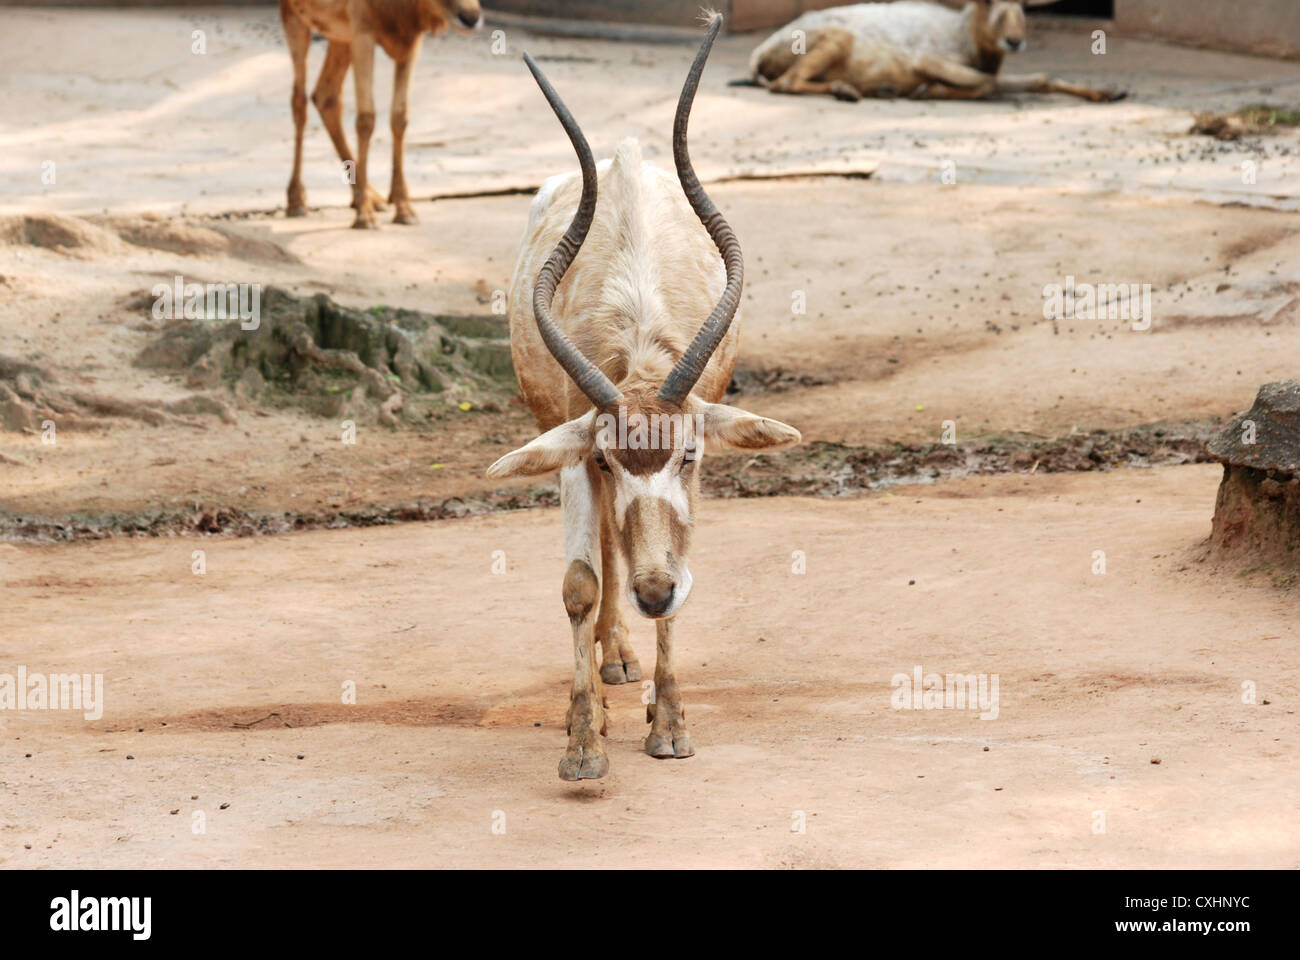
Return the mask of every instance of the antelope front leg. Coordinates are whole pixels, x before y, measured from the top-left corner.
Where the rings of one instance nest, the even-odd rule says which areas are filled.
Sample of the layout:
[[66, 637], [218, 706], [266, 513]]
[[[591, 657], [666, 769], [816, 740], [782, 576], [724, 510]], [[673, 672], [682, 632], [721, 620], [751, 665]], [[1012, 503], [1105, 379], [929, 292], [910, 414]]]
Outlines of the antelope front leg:
[[685, 720], [685, 711], [675, 677], [673, 662], [673, 634], [675, 619], [656, 620], [657, 650], [653, 701], [647, 705], [647, 721], [653, 725], [645, 741], [645, 751], [655, 758], [685, 758], [694, 754]]
[[302, 182], [303, 144], [307, 110], [305, 89], [307, 56], [311, 38], [311, 30], [283, 0], [280, 9], [287, 42], [293, 63], [293, 87], [291, 97], [291, 107], [294, 125], [294, 154], [291, 178], [287, 191], [286, 217], [299, 217], [307, 214], [305, 189]]
[[601, 527], [602, 587], [599, 611], [596, 623], [596, 635], [602, 649], [601, 680], [611, 685], [640, 681], [642, 677], [640, 665], [630, 642], [628, 628], [620, 610], [621, 594], [617, 545], [614, 539], [615, 526], [612, 481], [602, 475], [600, 485], [600, 495], [602, 518]]
[[939, 57], [929, 55], [919, 58], [914, 66], [915, 74], [925, 82], [913, 91], [913, 97], [936, 99], [981, 99], [995, 92], [997, 81], [994, 76], [964, 65], [945, 60]]
[[[326, 129], [344, 166], [344, 171], [351, 171], [351, 179], [355, 182], [356, 160], [347, 143], [342, 124], [342, 92], [347, 73], [351, 65], [351, 48], [349, 43], [341, 41], [330, 41], [324, 63], [311, 97], [317, 108]], [[382, 196], [371, 186], [366, 191], [375, 210], [380, 211], [386, 209]]]
[[559, 778], [569, 781], [603, 777], [609, 769], [603, 741], [606, 728], [603, 695], [598, 676], [595, 649], [595, 625], [600, 592], [600, 582], [596, 572], [601, 566], [600, 517], [597, 468], [590, 461], [561, 469], [560, 481], [561, 501], [565, 535], [567, 568], [563, 586], [563, 600], [572, 628], [574, 644], [574, 673], [566, 725], [569, 741], [565, 754], [559, 765]]
[[1031, 75], [1009, 75], [1000, 77], [997, 82], [997, 89], [1001, 92], [1061, 93], [1081, 98], [1093, 102], [1113, 102], [1124, 99], [1127, 95], [1126, 91], [1111, 88], [1101, 89], [1074, 84], [1053, 78], [1046, 74], [1035, 74]]
[[395, 64], [394, 81], [394, 95], [391, 111], [391, 128], [393, 136], [392, 157], [393, 170], [389, 202], [395, 206], [394, 222], [400, 224], [417, 224], [418, 220], [410, 202], [408, 189], [404, 174], [404, 136], [407, 125], [411, 76], [421, 48], [422, 38], [418, 36], [408, 51], [405, 59]]
[[351, 40], [351, 50], [357, 98], [357, 159], [353, 189], [353, 206], [356, 210], [353, 228], [373, 229], [377, 227], [374, 209], [368, 187], [368, 159], [370, 143], [375, 124], [375, 113], [373, 85], [375, 39], [373, 35], [358, 27]]
[[797, 58], [792, 67], [769, 84], [769, 91], [776, 93], [809, 94], [831, 94], [838, 99], [855, 101], [860, 98], [859, 92], [851, 85], [841, 80], [827, 81], [816, 79], [847, 63], [853, 44], [853, 35], [847, 31], [837, 30], [827, 30], [814, 43], [813, 47]]

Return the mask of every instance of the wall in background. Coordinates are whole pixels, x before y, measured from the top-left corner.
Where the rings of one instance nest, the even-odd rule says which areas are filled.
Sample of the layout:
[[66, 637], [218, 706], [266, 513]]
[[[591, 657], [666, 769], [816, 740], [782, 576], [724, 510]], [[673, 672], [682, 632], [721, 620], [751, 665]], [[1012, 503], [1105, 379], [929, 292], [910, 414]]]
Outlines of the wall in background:
[[[1198, 46], [1273, 56], [1300, 58], [1300, 0], [1067, 0], [1059, 5], [1042, 8], [1043, 13], [1075, 13], [1097, 18], [1113, 8], [1116, 31], [1121, 34], [1149, 35]], [[695, 28], [702, 0], [482, 0], [485, 10], [547, 19], [674, 28]], [[727, 16], [729, 31], [740, 32], [778, 27], [805, 11], [843, 4], [844, 0], [712, 0], [711, 4]], [[69, 7], [200, 7], [217, 5], [208, 0], [0, 0], [0, 6]], [[225, 0], [225, 5], [274, 5], [277, 0]], [[965, 0], [938, 0], [949, 6], [960, 7]]]
[[1122, 33], [1139, 32], [1200, 46], [1273, 56], [1300, 57], [1300, 0], [1116, 0], [1115, 22]]
[[[1119, 33], [1141, 33], [1201, 46], [1276, 56], [1300, 57], [1300, 0], [1066, 0], [1060, 4], [1042, 8], [1042, 13], [1073, 14], [1103, 19], [1112, 13]], [[636, 23], [667, 27], [692, 27], [695, 23], [701, 0], [484, 0], [486, 8], [510, 13], [574, 20], [601, 20], [613, 23]], [[727, 15], [729, 30], [736, 32], [776, 27], [809, 10], [839, 5], [845, 0], [714, 0], [713, 5]], [[966, 0], [939, 0], [949, 6], [960, 7]]]

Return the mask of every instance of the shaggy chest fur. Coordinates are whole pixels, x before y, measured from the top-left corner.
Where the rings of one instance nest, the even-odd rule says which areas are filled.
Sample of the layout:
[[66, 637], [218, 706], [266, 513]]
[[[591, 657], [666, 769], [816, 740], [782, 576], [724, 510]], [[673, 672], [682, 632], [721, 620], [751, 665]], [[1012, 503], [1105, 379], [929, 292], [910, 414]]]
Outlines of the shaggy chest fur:
[[[551, 307], [557, 322], [569, 338], [615, 383], [637, 382], [658, 383], [681, 355], [720, 296], [726, 277], [720, 255], [683, 196], [676, 177], [642, 160], [639, 144], [630, 138], [619, 143], [614, 159], [598, 163], [599, 201], [587, 238], [556, 292]], [[512, 351], [523, 396], [543, 431], [579, 415], [591, 405], [551, 356], [539, 334], [532, 310], [532, 283], [576, 211], [582, 181], [572, 172], [547, 179], [533, 202], [509, 297]], [[734, 364], [739, 316], [712, 357], [696, 393], [710, 402], [722, 398]]]

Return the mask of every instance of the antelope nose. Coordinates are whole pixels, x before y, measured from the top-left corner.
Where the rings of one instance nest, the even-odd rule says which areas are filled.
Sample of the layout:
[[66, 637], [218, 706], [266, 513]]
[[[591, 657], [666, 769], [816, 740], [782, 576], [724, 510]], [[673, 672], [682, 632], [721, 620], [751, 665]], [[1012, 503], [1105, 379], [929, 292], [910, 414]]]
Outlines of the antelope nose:
[[477, 10], [460, 10], [457, 15], [458, 19], [464, 26], [472, 28], [478, 25], [481, 17], [481, 12]]
[[633, 578], [632, 586], [639, 608], [644, 615], [654, 617], [662, 615], [668, 608], [672, 601], [676, 585], [673, 580], [667, 573], [660, 571], [638, 574]]
[[1014, 52], [1020, 50], [1024, 44], [1024, 40], [1014, 39], [1007, 39], [1007, 45], [1010, 51]]

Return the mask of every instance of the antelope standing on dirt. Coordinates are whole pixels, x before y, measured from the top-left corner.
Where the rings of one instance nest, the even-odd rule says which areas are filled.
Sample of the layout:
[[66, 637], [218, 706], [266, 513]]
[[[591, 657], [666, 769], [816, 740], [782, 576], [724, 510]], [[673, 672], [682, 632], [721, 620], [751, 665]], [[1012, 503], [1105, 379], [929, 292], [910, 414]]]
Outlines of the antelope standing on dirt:
[[1025, 6], [1047, 5], [1058, 0], [973, 0], [957, 11], [919, 0], [902, 0], [892, 3], [863, 3], [808, 12], [770, 36], [751, 55], [749, 81], [777, 93], [828, 94], [853, 102], [864, 96], [975, 99], [1001, 92], [1064, 93], [1096, 102], [1122, 100], [1124, 92], [1090, 88], [1055, 79], [1046, 74], [999, 75], [1006, 54], [1024, 49], [1026, 41]]
[[[489, 477], [532, 476], [559, 470], [567, 568], [561, 592], [573, 633], [575, 665], [567, 723], [569, 742], [558, 769], [562, 779], [598, 778], [609, 769], [603, 743], [606, 721], [601, 685], [638, 681], [642, 675], [620, 611], [619, 553], [628, 567], [628, 599], [641, 615], [656, 621], [657, 653], [646, 750], [652, 757], [681, 758], [694, 754], [673, 662], [674, 620], [693, 587], [687, 558], [699, 491], [699, 464], [705, 449], [773, 450], [800, 442], [798, 430], [720, 403], [734, 364], [744, 263], [735, 233], [704, 192], [693, 170], [685, 141], [691, 104], [721, 18], [715, 15], [681, 92], [672, 135], [677, 177], [642, 161], [636, 140], [622, 140], [613, 159], [596, 164], [580, 128], [536, 64], [525, 54], [525, 60], [578, 154], [581, 171], [549, 178], [535, 198], [511, 284], [510, 321], [514, 366], [524, 398], [543, 434], [490, 466]], [[603, 662], [597, 669], [595, 644], [600, 643]]]
[[[395, 208], [394, 223], [411, 224], [417, 223], [403, 170], [404, 135], [407, 124], [411, 76], [426, 33], [441, 33], [453, 18], [468, 29], [481, 23], [480, 0], [280, 0], [280, 13], [293, 64], [294, 78], [291, 101], [295, 130], [293, 170], [287, 193], [287, 216], [306, 216], [306, 193], [301, 178], [303, 137], [307, 114], [306, 71], [308, 52], [313, 32], [323, 35], [329, 42], [325, 61], [311, 97], [344, 165], [351, 172], [356, 228], [376, 228], [375, 211], [386, 209], [382, 196], [368, 183], [369, 146], [375, 123], [373, 84], [375, 46], [377, 42], [394, 61], [394, 92], [391, 110], [392, 150], [392, 181], [388, 200]], [[351, 154], [342, 125], [342, 89], [349, 67], [354, 67], [357, 108], [357, 158]]]

